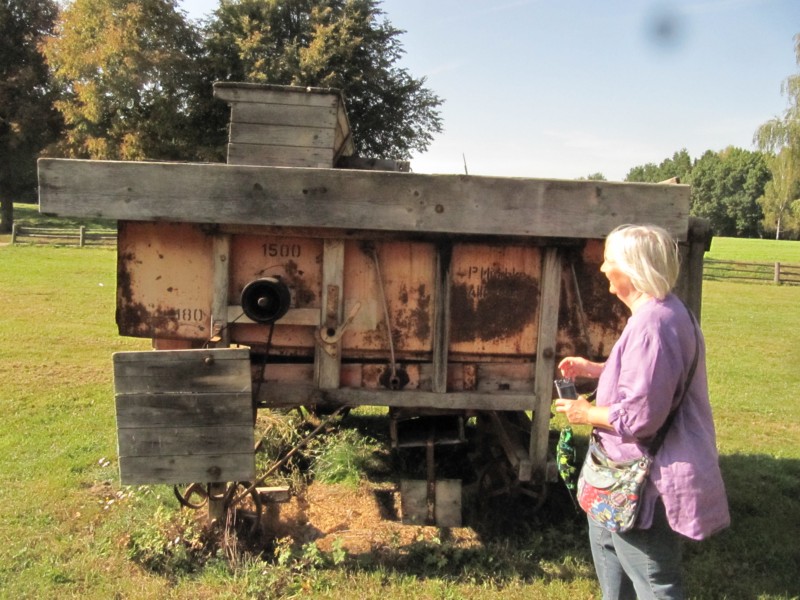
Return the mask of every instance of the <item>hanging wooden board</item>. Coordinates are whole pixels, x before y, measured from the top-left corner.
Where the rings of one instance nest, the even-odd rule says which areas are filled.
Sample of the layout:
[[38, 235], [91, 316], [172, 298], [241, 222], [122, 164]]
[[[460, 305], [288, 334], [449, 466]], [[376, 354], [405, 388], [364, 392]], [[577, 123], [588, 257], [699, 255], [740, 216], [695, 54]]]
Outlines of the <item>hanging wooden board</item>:
[[253, 480], [255, 473], [253, 415], [249, 351], [245, 349], [211, 349], [199, 350], [124, 352], [114, 354], [115, 394], [121, 483], [125, 485], [239, 481]]

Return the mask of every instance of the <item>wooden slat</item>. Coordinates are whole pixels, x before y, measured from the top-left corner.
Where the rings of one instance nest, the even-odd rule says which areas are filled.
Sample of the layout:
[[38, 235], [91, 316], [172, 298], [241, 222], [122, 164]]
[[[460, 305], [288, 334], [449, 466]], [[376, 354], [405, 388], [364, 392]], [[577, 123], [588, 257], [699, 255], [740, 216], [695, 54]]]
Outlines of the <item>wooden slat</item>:
[[534, 394], [506, 393], [451, 392], [445, 394], [416, 390], [403, 391], [345, 388], [321, 390], [310, 384], [304, 383], [272, 383], [261, 387], [258, 400], [270, 407], [289, 407], [329, 403], [336, 405], [343, 404], [353, 406], [386, 406], [391, 407], [453, 409], [464, 410], [516, 410], [520, 411], [533, 409], [536, 400]]
[[557, 248], [547, 248], [544, 253], [540, 286], [541, 291], [540, 298], [539, 319], [534, 388], [537, 400], [534, 410], [533, 421], [531, 426], [530, 455], [533, 474], [520, 472], [520, 479], [524, 481], [534, 474], [536, 481], [545, 481], [547, 462], [552, 394], [557, 344], [559, 305], [561, 289], [561, 259]]
[[175, 391], [208, 393], [217, 392], [250, 392], [250, 372], [249, 349], [209, 349], [207, 350], [189, 350], [138, 352], [121, 352], [113, 355], [116, 394], [154, 393]]
[[243, 426], [226, 425], [203, 427], [153, 427], [119, 428], [118, 433], [118, 448], [120, 457], [139, 456], [164, 456], [246, 454], [253, 451], [254, 441], [252, 421]]
[[[322, 296], [321, 300], [322, 310], [319, 323], [320, 327], [336, 329], [344, 321], [344, 265], [345, 245], [343, 240], [324, 240], [323, 250], [322, 277]], [[340, 379], [342, 339], [332, 345], [333, 354], [328, 353], [318, 344], [315, 350], [315, 380], [320, 388], [338, 388]]]
[[255, 144], [271, 146], [281, 146], [309, 148], [320, 148], [333, 151], [334, 145], [334, 129], [320, 126], [297, 126], [275, 125], [245, 124], [231, 123], [230, 128], [230, 135], [229, 140], [231, 144]]
[[337, 122], [337, 110], [335, 106], [311, 106], [276, 104], [235, 103], [231, 108], [231, 124], [273, 124], [303, 126], [323, 126], [333, 128]]
[[251, 452], [247, 454], [209, 455], [189, 456], [162, 456], [157, 458], [150, 456], [126, 457], [120, 458], [121, 484], [126, 485], [159, 484], [168, 484], [198, 482], [252, 481], [255, 476], [255, 455]]
[[115, 162], [56, 159], [39, 159], [40, 210], [65, 216], [136, 220], [168, 220], [215, 223], [418, 232], [583, 238], [602, 238], [617, 225], [630, 222], [645, 222], [660, 225], [681, 241], [686, 238], [688, 226], [689, 186], [672, 185], [529, 179], [319, 169], [171, 163]]
[[215, 394], [192, 394], [173, 392], [169, 393], [116, 394], [116, 412], [118, 427], [126, 428], [137, 427], [171, 427], [179, 424], [185, 427], [199, 427], [216, 425], [223, 423], [230, 425], [246, 424], [252, 427], [251, 395], [249, 391], [236, 394], [226, 392]]
[[341, 93], [335, 90], [319, 88], [304, 88], [241, 83], [230, 84], [218, 83], [214, 85], [214, 96], [219, 99], [230, 103], [239, 102], [282, 104], [293, 104], [309, 106], [336, 106], [342, 102]]
[[[275, 323], [279, 325], [292, 325], [311, 326], [318, 327], [320, 322], [320, 309], [316, 308], [294, 308], [288, 310], [286, 314]], [[255, 322], [243, 314], [241, 305], [229, 305], [227, 311], [228, 322], [234, 322], [237, 324], [251, 324]]]
[[447, 392], [448, 358], [448, 352], [450, 344], [450, 302], [452, 246], [448, 243], [444, 242], [437, 246], [434, 300], [433, 366], [433, 379], [432, 383], [433, 391], [438, 393]]
[[212, 297], [212, 335], [219, 337], [217, 344], [222, 347], [228, 347], [230, 340], [230, 332], [228, 328], [228, 301], [231, 259], [231, 234], [218, 234], [214, 236], [212, 254], [213, 281], [212, 286], [213, 290]]
[[227, 161], [229, 165], [271, 166], [294, 167], [332, 168], [334, 159], [334, 153], [332, 148], [307, 148], [287, 146], [278, 146], [255, 144], [238, 144], [228, 144]]

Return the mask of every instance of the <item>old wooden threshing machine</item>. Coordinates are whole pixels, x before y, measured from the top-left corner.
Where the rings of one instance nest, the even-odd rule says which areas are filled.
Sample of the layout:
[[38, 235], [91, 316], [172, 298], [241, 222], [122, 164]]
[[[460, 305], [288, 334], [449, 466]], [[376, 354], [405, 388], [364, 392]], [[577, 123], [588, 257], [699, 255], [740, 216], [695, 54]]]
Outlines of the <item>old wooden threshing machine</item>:
[[123, 484], [209, 482], [241, 491], [255, 481], [253, 408], [386, 406], [393, 445], [426, 447], [427, 477], [403, 489], [405, 513], [444, 525], [459, 523], [460, 486], [436, 478], [434, 447], [464, 441], [464, 423], [476, 418], [502, 450], [489, 474], [505, 473], [538, 502], [555, 476], [548, 437], [556, 360], [569, 353], [604, 358], [621, 330], [627, 315], [599, 272], [605, 234], [622, 223], [653, 223], [664, 227], [680, 241], [683, 263], [678, 292], [699, 315], [703, 256], [709, 239], [704, 222], [689, 218], [689, 187], [676, 185], [413, 174], [406, 163], [355, 157], [344, 100], [336, 90], [218, 83], [214, 95], [232, 107], [227, 164], [40, 160], [40, 210], [65, 216], [118, 219], [117, 323], [120, 335], [151, 338], [157, 351], [117, 353], [114, 358], [120, 472]]

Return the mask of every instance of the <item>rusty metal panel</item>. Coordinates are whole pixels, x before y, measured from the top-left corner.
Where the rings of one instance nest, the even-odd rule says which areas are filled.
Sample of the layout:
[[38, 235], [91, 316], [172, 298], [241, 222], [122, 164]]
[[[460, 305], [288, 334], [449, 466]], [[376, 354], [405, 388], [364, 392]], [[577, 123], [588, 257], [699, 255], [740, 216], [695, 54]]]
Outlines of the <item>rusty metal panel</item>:
[[389, 346], [383, 300], [385, 295], [395, 351], [401, 353], [430, 354], [432, 350], [433, 328], [433, 303], [435, 252], [433, 244], [420, 242], [392, 241], [375, 243], [374, 248], [378, 255], [380, 274], [379, 280], [372, 251], [360, 241], [348, 241], [345, 247], [345, 271], [344, 275], [345, 315], [357, 301], [360, 307], [342, 339], [344, 355], [378, 351], [388, 358]]
[[153, 222], [130, 222], [120, 221], [119, 227], [117, 277], [117, 303], [116, 318], [120, 334], [135, 337], [178, 339], [208, 339], [210, 330], [212, 293], [212, 273], [211, 238], [204, 233], [199, 225], [183, 223]]
[[[320, 308], [321, 288], [322, 240], [314, 237], [290, 237], [271, 235], [236, 235], [232, 238], [229, 295], [231, 304], [238, 304], [243, 289], [250, 282], [265, 277], [278, 277], [290, 288], [292, 308]], [[284, 353], [308, 355], [313, 353], [314, 343], [313, 329], [309, 327], [280, 325], [273, 331], [272, 348], [278, 353]], [[231, 328], [231, 341], [244, 344], [265, 344], [269, 333], [269, 326], [264, 325], [232, 323]]]
[[557, 352], [559, 356], [582, 355], [601, 360], [607, 356], [627, 321], [628, 311], [622, 303], [610, 294], [607, 279], [599, 270], [603, 260], [604, 240], [587, 240], [584, 246], [571, 249], [565, 253], [563, 264], [562, 291], [560, 306]]
[[452, 353], [472, 355], [511, 355], [532, 357], [536, 349], [541, 261], [540, 251], [537, 247], [502, 245], [458, 244], [453, 248], [450, 338], [450, 349]]

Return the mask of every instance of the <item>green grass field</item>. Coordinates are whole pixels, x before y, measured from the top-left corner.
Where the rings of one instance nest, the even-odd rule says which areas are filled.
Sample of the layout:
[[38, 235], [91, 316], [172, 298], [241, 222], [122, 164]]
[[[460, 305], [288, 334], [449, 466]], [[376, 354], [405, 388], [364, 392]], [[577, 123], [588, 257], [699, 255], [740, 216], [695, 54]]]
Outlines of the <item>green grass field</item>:
[[[241, 558], [234, 564], [220, 556], [198, 561], [192, 551], [203, 544], [200, 535], [187, 525], [167, 487], [120, 488], [117, 477], [111, 355], [115, 351], [149, 348], [148, 341], [118, 337], [114, 323], [115, 257], [114, 249], [24, 246], [0, 246], [0, 409], [3, 421], [0, 443], [0, 598], [335, 598], [346, 594], [348, 598], [597, 598], [598, 593], [580, 520], [532, 521], [523, 536], [492, 539], [483, 550], [467, 554], [448, 544], [444, 531], [437, 544], [398, 549], [397, 566], [309, 554], [288, 563], [272, 556]], [[733, 527], [707, 542], [688, 545], [685, 564], [693, 599], [787, 599], [800, 597], [800, 442], [800, 377], [797, 333], [800, 329], [800, 287], [705, 282], [703, 298], [703, 326], [708, 346], [708, 368], [723, 468], [733, 513]], [[769, 260], [794, 261], [792, 242], [772, 247]]]
[[747, 262], [775, 262], [800, 264], [800, 241], [755, 239], [725, 238], [713, 238], [710, 250], [705, 256], [710, 259]]

